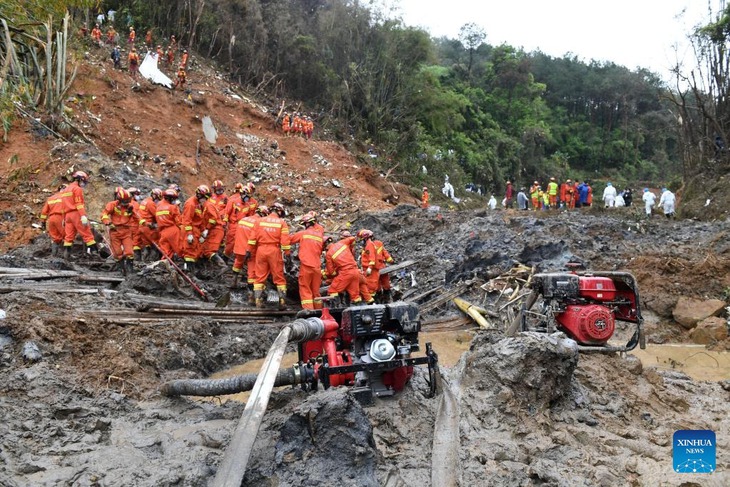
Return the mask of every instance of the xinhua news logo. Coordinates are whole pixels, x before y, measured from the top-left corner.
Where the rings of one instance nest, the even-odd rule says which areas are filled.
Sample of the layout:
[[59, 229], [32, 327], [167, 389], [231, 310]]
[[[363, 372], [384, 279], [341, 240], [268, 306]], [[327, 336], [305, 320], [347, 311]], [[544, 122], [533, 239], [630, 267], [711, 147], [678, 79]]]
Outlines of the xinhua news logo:
[[715, 432], [708, 430], [677, 430], [673, 436], [673, 465], [675, 473], [713, 473], [716, 468], [716, 437]]

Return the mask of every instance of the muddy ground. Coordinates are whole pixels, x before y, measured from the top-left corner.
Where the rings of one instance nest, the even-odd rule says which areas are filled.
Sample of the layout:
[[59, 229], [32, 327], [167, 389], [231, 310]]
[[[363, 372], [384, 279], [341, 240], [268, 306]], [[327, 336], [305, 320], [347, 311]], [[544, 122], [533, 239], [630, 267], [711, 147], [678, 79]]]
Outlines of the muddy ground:
[[[0, 485], [76, 485], [199, 486], [211, 482], [244, 406], [241, 402], [161, 397], [158, 386], [172, 378], [200, 378], [264, 355], [287, 317], [271, 323], [235, 322], [193, 317], [115, 322], [114, 309], [132, 312], [146, 301], [200, 303], [184, 284], [172, 280], [170, 270], [158, 265], [120, 283], [83, 284], [63, 278], [33, 283], [2, 280], [1, 306], [7, 314], [0, 330], [0, 404], [4, 420], [0, 425]], [[644, 364], [632, 356], [581, 355], [560, 336], [525, 335], [506, 339], [498, 332], [474, 332], [470, 348], [454, 367], [442, 366], [443, 385], [456, 400], [458, 415], [458, 460], [440, 474], [453, 477], [459, 485], [728, 485], [730, 462], [730, 381], [698, 382], [679, 372]], [[492, 299], [480, 286], [520, 262], [543, 270], [562, 269], [567, 261], [580, 260], [590, 269], [631, 271], [638, 277], [650, 343], [688, 342], [688, 331], [672, 321], [671, 309], [680, 296], [724, 299], [730, 284], [729, 224], [642, 218], [630, 209], [612, 212], [596, 209], [557, 214], [496, 211], [436, 212], [403, 205], [390, 211], [360, 215], [352, 226], [372, 229], [399, 261], [412, 259], [418, 262], [394, 280], [400, 296], [411, 297], [443, 284], [446, 291], [464, 284], [464, 297], [475, 303]], [[377, 400], [374, 407], [364, 408], [343, 389], [310, 393], [288, 388], [273, 393], [243, 485], [317, 485], [318, 484], [408, 486], [431, 485], [435, 426], [443, 396], [428, 399], [425, 369], [418, 369], [409, 387], [394, 398]], [[711, 475], [672, 473], [672, 433], [679, 429], [713, 429], [717, 435], [717, 472]], [[0, 266], [78, 270], [91, 275], [111, 275], [97, 259], [78, 256], [72, 264], [49, 257], [47, 237], [0, 256]], [[202, 271], [199, 281], [215, 299], [226, 292], [227, 275], [215, 277]], [[452, 304], [424, 313], [424, 321], [459, 315]], [[58, 289], [97, 287], [93, 294], [62, 294]], [[28, 341], [36, 345], [42, 357], [32, 361]], [[728, 341], [712, 344], [713, 349], [728, 349]], [[36, 286], [31, 290], [10, 291], [11, 287]], [[234, 293], [231, 306], [242, 300]]]

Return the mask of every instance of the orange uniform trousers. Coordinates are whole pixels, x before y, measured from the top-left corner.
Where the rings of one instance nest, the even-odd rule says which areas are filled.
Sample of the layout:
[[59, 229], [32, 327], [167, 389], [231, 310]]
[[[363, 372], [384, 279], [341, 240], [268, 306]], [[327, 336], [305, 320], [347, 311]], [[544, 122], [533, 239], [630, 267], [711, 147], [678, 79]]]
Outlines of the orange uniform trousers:
[[362, 301], [360, 294], [360, 284], [362, 275], [357, 268], [344, 270], [340, 271], [339, 270], [337, 275], [333, 278], [332, 283], [329, 285], [328, 292], [330, 296], [335, 296], [345, 291], [348, 293], [352, 303], [358, 303]]
[[49, 215], [46, 221], [46, 229], [50, 237], [54, 243], [59, 244], [63, 242], [65, 233], [64, 228], [64, 214], [53, 214]]
[[321, 301], [317, 300], [320, 296], [320, 289], [322, 282], [322, 277], [320, 267], [313, 267], [305, 265], [300, 266], [298, 281], [299, 287], [300, 302], [303, 309], [321, 309], [322, 305]]
[[181, 255], [186, 262], [196, 262], [199, 257], [200, 257], [202, 250], [201, 246], [199, 242], [200, 232], [197, 228], [193, 228], [190, 233], [194, 236], [191, 244], [187, 239], [188, 232], [180, 232], [180, 247]]
[[284, 275], [284, 265], [280, 245], [278, 244], [266, 244], [258, 246], [256, 253], [255, 267], [256, 267], [255, 273], [256, 277], [255, 279], [254, 290], [264, 290], [266, 279], [271, 275], [274, 283], [279, 291], [286, 291], [286, 281]]
[[65, 216], [65, 229], [64, 246], [69, 247], [73, 245], [73, 242], [77, 234], [80, 234], [84, 242], [87, 246], [91, 246], [95, 244], [95, 239], [90, 227], [82, 225], [81, 220], [81, 214], [77, 211], [70, 212], [67, 212]]
[[251, 254], [248, 262], [244, 262], [245, 254], [240, 254], [236, 253], [234, 262], [233, 267], [233, 271], [239, 274], [244, 265], [248, 266], [247, 267], [247, 284], [254, 284], [256, 280], [256, 247], [248, 248]]
[[202, 256], [206, 258], [212, 257], [220, 248], [222, 242], [225, 236], [224, 230], [221, 225], [217, 225], [210, 229], [207, 237], [202, 244]]
[[160, 230], [159, 235], [158, 245], [163, 254], [169, 258], [171, 258], [176, 254], [180, 255], [180, 230], [178, 226], [170, 225], [172, 226], [165, 227]]
[[225, 237], [224, 255], [229, 256], [233, 254], [234, 250], [236, 234], [238, 226], [238, 222], [229, 222], [228, 225]]
[[133, 252], [134, 246], [133, 240], [132, 227], [120, 226], [110, 230], [109, 235], [112, 254], [115, 259], [119, 260], [123, 257], [130, 259], [134, 256]]
[[366, 282], [368, 290], [371, 294], [377, 292], [379, 288], [379, 273], [377, 269], [373, 269], [370, 275], [371, 276], [363, 275]]

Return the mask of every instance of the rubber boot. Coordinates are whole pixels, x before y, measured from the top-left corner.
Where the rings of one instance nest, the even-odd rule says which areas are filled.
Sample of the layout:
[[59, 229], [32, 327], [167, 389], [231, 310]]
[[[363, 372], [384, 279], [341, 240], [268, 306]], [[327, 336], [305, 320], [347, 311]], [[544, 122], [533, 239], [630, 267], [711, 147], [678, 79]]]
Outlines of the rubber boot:
[[263, 291], [259, 290], [258, 290], [254, 291], [255, 306], [258, 308], [264, 308]]
[[230, 289], [237, 289], [240, 276], [240, 274], [238, 273], [234, 273], [234, 276], [232, 284], [230, 285]]
[[382, 302], [385, 303], [391, 303], [393, 302], [392, 297], [392, 293], [390, 289], [386, 289], [388, 290], [383, 290], [382, 295]]
[[250, 285], [248, 286], [249, 290], [248, 299], [248, 304], [252, 306], [253, 306], [256, 304], [255, 299], [255, 293], [254, 293], [252, 285]]
[[285, 297], [286, 293], [287, 292], [279, 290], [281, 291], [278, 291], [279, 299], [278, 309], [281, 310], [285, 310], [286, 308], [286, 302]]
[[126, 259], [122, 259], [116, 262], [118, 263], [116, 264], [122, 275], [126, 277], [127, 273], [127, 268], [125, 263]]
[[145, 262], [149, 261], [152, 252], [151, 247], [147, 246], [142, 249], [140, 262]]
[[134, 260], [138, 262], [142, 262], [142, 250], [140, 249], [134, 249], [133, 253], [134, 255]]
[[227, 267], [227, 265], [223, 259], [222, 260], [221, 256], [216, 253], [210, 257], [210, 261], [220, 267]]
[[71, 254], [71, 246], [64, 246], [63, 255], [63, 259], [66, 260], [70, 260]]
[[134, 263], [132, 259], [126, 258], [127, 259], [123, 259], [127, 269], [126, 275], [132, 275], [134, 272]]
[[53, 257], [57, 257], [59, 254], [59, 244], [54, 242], [52, 242], [51, 247], [51, 256]]

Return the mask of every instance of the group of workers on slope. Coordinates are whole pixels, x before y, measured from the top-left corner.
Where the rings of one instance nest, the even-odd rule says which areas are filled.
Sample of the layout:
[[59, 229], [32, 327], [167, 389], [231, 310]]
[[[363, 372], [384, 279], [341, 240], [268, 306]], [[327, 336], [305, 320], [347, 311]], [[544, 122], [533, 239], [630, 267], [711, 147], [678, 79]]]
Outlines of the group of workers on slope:
[[314, 123], [311, 117], [302, 115], [301, 113], [291, 113], [286, 112], [283, 116], [281, 124], [281, 128], [287, 138], [290, 135], [303, 137], [308, 140], [312, 138]]
[[[164, 50], [161, 44], [154, 47], [152, 30], [150, 28], [145, 35], [145, 46], [157, 59], [158, 67], [162, 68], [163, 61], [168, 68], [174, 65], [176, 51], [178, 47], [177, 41], [174, 35], [170, 36], [169, 46]], [[133, 26], [130, 26], [127, 41], [129, 49], [127, 56], [128, 69], [131, 77], [135, 80], [138, 76], [141, 59], [136, 47], [136, 32]], [[122, 50], [118, 42], [119, 35], [112, 25], [106, 32], [106, 44], [113, 46], [110, 55], [116, 69], [121, 69]], [[177, 69], [175, 82], [173, 88], [184, 87], [187, 80], [187, 69], [189, 54], [187, 50], [183, 49], [180, 63]], [[100, 47], [104, 45], [102, 41], [102, 31], [97, 23], [90, 33], [91, 41]], [[85, 37], [88, 30], [84, 27], [80, 31], [80, 36]]]
[[[222, 267], [227, 267], [225, 259], [233, 262], [234, 280], [231, 287], [237, 287], [241, 275], [245, 273], [249, 290], [249, 303], [262, 308], [264, 288], [270, 275], [279, 295], [279, 305], [284, 308], [286, 291], [285, 264], [291, 264], [291, 246], [297, 244], [300, 263], [298, 279], [301, 306], [305, 309], [321, 309], [320, 290], [323, 280], [329, 284], [328, 293], [332, 299], [348, 298], [350, 303], [373, 303], [375, 293], [385, 302], [391, 301], [391, 286], [389, 275], [379, 272], [394, 260], [381, 241], [376, 240], [372, 231], [363, 228], [354, 236], [344, 230], [338, 237], [327, 236], [314, 211], [305, 214], [298, 220], [305, 229], [290, 235], [285, 206], [277, 202], [269, 207], [259, 204], [254, 197], [255, 187], [253, 183], [236, 183], [232, 195], [226, 196], [223, 181], [215, 180], [211, 187], [202, 184], [180, 207], [180, 188], [174, 184], [166, 189], [154, 188], [145, 199], [139, 189], [116, 187], [113, 199], [105, 205], [100, 220], [106, 227], [111, 254], [124, 276], [131, 272], [134, 260], [143, 261], [164, 257], [171, 260], [176, 256], [183, 260], [185, 270], [193, 270], [197, 262], [208, 261]], [[88, 252], [98, 252], [98, 246], [87, 214], [83, 189], [89, 182], [89, 175], [81, 170], [72, 174], [73, 183], [61, 186], [44, 204], [40, 218], [52, 241], [51, 254], [57, 257], [63, 247], [63, 257], [69, 260], [71, 247], [77, 235], [81, 235]], [[356, 260], [356, 240], [362, 243], [359, 269]], [[322, 252], [326, 263], [322, 269]]]

